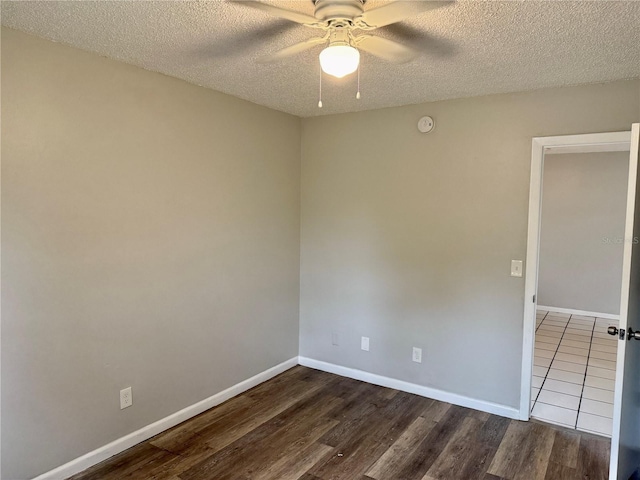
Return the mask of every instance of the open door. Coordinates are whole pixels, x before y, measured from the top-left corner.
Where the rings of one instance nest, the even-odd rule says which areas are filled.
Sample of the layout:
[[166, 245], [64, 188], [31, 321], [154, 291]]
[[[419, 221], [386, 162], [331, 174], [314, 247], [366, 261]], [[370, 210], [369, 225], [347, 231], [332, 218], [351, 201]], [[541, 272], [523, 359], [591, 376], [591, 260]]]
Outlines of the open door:
[[634, 124], [632, 128], [629, 173], [627, 213], [625, 232], [625, 244], [623, 262], [623, 279], [619, 329], [611, 326], [608, 333], [618, 336], [618, 349], [614, 404], [612, 440], [611, 449], [610, 480], [632, 480], [640, 479], [640, 195], [638, 171], [640, 135], [640, 124]]

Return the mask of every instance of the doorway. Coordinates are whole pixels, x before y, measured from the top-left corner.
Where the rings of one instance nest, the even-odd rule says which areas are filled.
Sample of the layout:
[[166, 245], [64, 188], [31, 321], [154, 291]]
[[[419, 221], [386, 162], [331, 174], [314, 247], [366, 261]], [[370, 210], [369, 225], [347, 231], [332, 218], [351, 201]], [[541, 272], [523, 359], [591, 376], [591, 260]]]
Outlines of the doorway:
[[616, 368], [617, 338], [607, 334], [608, 326], [618, 326], [622, 280], [623, 252], [627, 196], [629, 151], [570, 152], [562, 150], [545, 152], [543, 160], [538, 269], [537, 303], [531, 402], [531, 417], [545, 422], [609, 437], [612, 432], [613, 405]]

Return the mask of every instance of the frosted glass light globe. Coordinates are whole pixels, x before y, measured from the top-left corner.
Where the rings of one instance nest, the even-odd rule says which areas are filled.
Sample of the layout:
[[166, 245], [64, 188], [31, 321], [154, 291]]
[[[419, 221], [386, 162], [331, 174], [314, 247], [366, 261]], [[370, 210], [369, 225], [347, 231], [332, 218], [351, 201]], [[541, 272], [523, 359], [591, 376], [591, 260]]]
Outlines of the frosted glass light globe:
[[322, 70], [326, 73], [335, 77], [341, 78], [356, 71], [359, 64], [360, 55], [357, 49], [348, 45], [333, 45], [324, 49], [320, 54], [319, 58]]

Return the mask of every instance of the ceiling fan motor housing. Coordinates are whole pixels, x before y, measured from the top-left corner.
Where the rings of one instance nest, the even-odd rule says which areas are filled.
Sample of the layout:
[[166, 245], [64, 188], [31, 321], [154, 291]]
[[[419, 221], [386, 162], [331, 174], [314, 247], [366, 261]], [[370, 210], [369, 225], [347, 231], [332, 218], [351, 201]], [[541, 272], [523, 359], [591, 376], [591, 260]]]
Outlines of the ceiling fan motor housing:
[[361, 15], [365, 9], [363, 9], [364, 1], [362, 0], [315, 0], [315, 17], [319, 20], [328, 22], [334, 20], [344, 20], [350, 23], [355, 18]]

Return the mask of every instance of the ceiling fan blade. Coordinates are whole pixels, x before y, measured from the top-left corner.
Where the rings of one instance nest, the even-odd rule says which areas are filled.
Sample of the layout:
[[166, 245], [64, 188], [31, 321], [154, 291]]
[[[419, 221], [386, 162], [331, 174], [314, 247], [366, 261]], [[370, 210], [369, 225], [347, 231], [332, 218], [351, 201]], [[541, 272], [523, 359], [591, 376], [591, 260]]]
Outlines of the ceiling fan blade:
[[312, 26], [317, 25], [321, 23], [315, 17], [296, 11], [278, 7], [255, 0], [233, 0], [232, 3], [249, 7], [255, 9], [263, 11], [271, 15], [286, 19], [300, 24]]
[[266, 23], [252, 30], [244, 30], [232, 33], [219, 40], [204, 42], [192, 50], [190, 54], [193, 59], [199, 62], [207, 62], [216, 59], [228, 58], [256, 48], [256, 38], [265, 39], [269, 39], [278, 35], [299, 27], [296, 24], [282, 19]]
[[384, 27], [384, 31], [389, 33], [406, 45], [418, 51], [431, 55], [444, 58], [453, 56], [457, 54], [458, 49], [455, 43], [445, 38], [431, 34], [422, 30], [415, 28], [403, 23], [398, 23]]
[[411, 1], [398, 1], [376, 8], [366, 11], [360, 16], [355, 19], [356, 22], [361, 21], [370, 27], [378, 28], [401, 21], [429, 10], [435, 9], [453, 3], [446, 1], [436, 1], [415, 0]]
[[307, 50], [315, 46], [326, 43], [328, 38], [324, 37], [312, 38], [312, 39], [289, 46], [259, 60], [262, 63], [267, 63], [281, 60], [287, 57], [292, 56]]
[[405, 63], [410, 61], [418, 56], [418, 52], [414, 49], [388, 39], [371, 35], [361, 35], [356, 37], [356, 44], [357, 48], [393, 63]]

